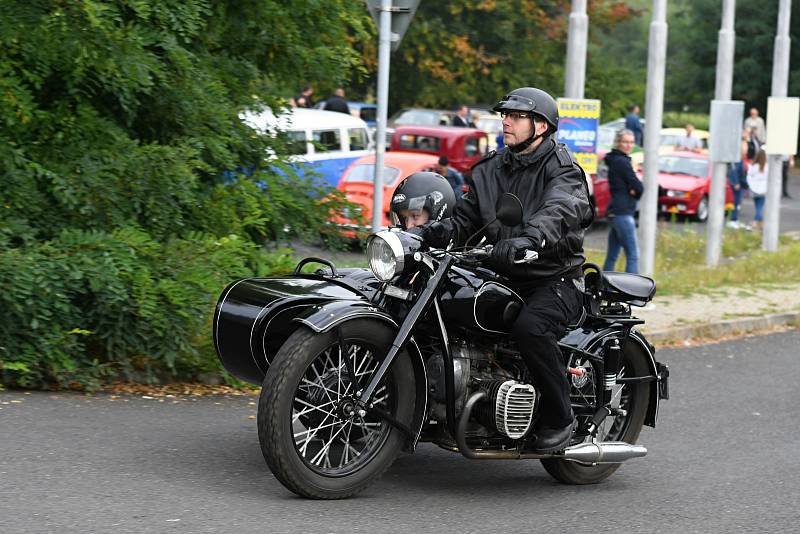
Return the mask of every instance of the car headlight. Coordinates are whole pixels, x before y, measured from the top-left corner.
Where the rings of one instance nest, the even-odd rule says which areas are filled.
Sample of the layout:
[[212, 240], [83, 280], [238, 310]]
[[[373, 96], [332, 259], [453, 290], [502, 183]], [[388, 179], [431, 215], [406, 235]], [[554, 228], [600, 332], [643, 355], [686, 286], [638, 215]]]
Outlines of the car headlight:
[[668, 197], [677, 198], [685, 198], [689, 196], [689, 193], [685, 191], [675, 190], [667, 190], [666, 194], [667, 194]]
[[413, 264], [413, 255], [421, 246], [421, 241], [417, 236], [396, 230], [384, 230], [371, 235], [368, 239], [366, 253], [370, 269], [379, 280], [386, 282], [403, 273], [408, 266]]

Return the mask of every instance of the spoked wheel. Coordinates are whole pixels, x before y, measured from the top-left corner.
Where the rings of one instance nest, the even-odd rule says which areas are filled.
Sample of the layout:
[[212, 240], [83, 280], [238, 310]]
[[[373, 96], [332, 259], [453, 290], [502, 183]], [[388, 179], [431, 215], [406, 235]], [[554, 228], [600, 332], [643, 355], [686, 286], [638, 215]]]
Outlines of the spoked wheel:
[[[345, 498], [361, 490], [380, 476], [392, 463], [403, 444], [404, 435], [385, 420], [370, 413], [365, 414], [357, 403], [358, 393], [366, 387], [394, 337], [394, 332], [386, 325], [370, 319], [351, 320], [341, 326], [345, 350], [341, 350], [336, 330], [321, 335], [303, 327], [292, 334], [277, 353], [264, 380], [259, 401], [258, 432], [263, 455], [276, 478], [290, 490], [304, 497], [323, 499]], [[401, 353], [377, 388], [373, 400], [374, 407], [406, 425], [410, 425], [414, 408], [414, 377], [408, 354]]]
[[[612, 406], [626, 411], [626, 416], [606, 417], [597, 432], [597, 441], [618, 441], [634, 444], [638, 438], [642, 428], [648, 405], [650, 382], [618, 384], [613, 389]], [[562, 482], [572, 484], [589, 484], [598, 482], [608, 477], [622, 465], [619, 463], [590, 466], [571, 461], [556, 459], [540, 460], [550, 475]], [[595, 405], [595, 396], [601, 393], [600, 386], [602, 378], [594, 369], [590, 361], [580, 355], [574, 355], [570, 358], [569, 367], [581, 367], [587, 372], [581, 377], [571, 377], [570, 397], [573, 404]], [[646, 355], [640, 347], [629, 343], [623, 352], [618, 378], [648, 376], [650, 372]], [[579, 427], [585, 427], [585, 422], [592, 417], [588, 415], [578, 415], [576, 419]], [[577, 438], [569, 445], [575, 445], [591, 438]]]

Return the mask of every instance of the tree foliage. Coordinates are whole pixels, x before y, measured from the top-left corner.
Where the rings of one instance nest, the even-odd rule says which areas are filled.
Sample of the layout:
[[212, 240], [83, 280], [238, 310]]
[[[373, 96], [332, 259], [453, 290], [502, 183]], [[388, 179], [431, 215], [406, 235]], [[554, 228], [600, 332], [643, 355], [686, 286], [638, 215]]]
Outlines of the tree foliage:
[[[570, 4], [569, 0], [516, 0], [504, 1], [454, 0], [449, 2], [422, 2], [399, 49], [392, 56], [390, 95], [390, 109], [411, 106], [454, 108], [458, 103], [493, 104], [506, 92], [520, 86], [538, 86], [556, 96], [563, 94], [564, 80], [564, 61]], [[604, 103], [623, 107], [630, 97], [616, 93], [612, 82], [626, 86], [621, 67], [609, 73], [606, 59], [589, 54], [587, 98], [603, 98]], [[621, 0], [595, 0], [588, 3], [591, 23], [590, 40], [596, 33], [607, 32], [634, 14]], [[376, 65], [370, 64], [370, 74], [374, 76]]]
[[[295, 175], [280, 157], [287, 152], [281, 138], [258, 136], [237, 117], [243, 109], [259, 105], [282, 106], [282, 98], [309, 79], [333, 84], [360, 69], [360, 55], [352, 45], [367, 35], [364, 7], [345, 0], [0, 0], [0, 176], [0, 279], [5, 289], [0, 297], [0, 373], [4, 382], [30, 386], [95, 380], [106, 372], [132, 374], [146, 369], [151, 379], [173, 371], [208, 368], [214, 357], [208, 342], [208, 322], [216, 295], [230, 278], [288, 267], [282, 257], [266, 255], [258, 245], [284, 236], [287, 228], [295, 233], [314, 232], [341, 203], [319, 201], [325, 192]], [[264, 161], [268, 149], [278, 159]]]

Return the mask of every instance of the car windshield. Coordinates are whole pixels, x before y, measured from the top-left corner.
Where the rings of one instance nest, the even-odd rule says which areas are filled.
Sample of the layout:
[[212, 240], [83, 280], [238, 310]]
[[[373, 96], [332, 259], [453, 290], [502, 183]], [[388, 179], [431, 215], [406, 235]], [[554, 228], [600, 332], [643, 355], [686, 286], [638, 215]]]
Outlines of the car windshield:
[[407, 110], [398, 115], [394, 120], [394, 124], [399, 125], [424, 125], [435, 126], [440, 124], [440, 114], [434, 111], [416, 110]]
[[399, 143], [399, 148], [404, 149], [408, 149], [421, 150], [436, 153], [439, 151], [440, 143], [440, 139], [436, 137], [410, 134], [404, 134], [400, 136]]
[[[353, 167], [349, 173], [345, 176], [344, 181], [347, 182], [354, 182], [373, 183], [375, 164], [360, 164]], [[383, 177], [384, 186], [392, 186], [401, 174], [401, 170], [397, 168], [384, 166]]]
[[684, 174], [700, 178], [704, 178], [708, 176], [708, 169], [709, 163], [706, 159], [671, 156], [663, 156], [659, 158], [659, 172], [671, 174]]

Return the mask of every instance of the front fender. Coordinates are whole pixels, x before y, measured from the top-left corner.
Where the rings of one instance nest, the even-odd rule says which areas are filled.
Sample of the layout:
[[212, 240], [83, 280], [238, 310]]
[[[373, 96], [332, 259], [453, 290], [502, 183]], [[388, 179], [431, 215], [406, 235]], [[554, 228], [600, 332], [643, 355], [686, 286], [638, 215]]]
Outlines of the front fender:
[[[387, 323], [397, 334], [399, 326], [392, 316], [376, 306], [365, 300], [358, 301], [348, 300], [319, 303], [309, 307], [294, 317], [293, 321], [304, 325], [319, 333], [327, 332], [350, 320], [361, 318], [371, 318]], [[414, 372], [415, 379], [416, 397], [414, 416], [410, 428], [412, 437], [406, 443], [404, 448], [405, 452], [413, 452], [419, 439], [426, 418], [428, 402], [428, 386], [426, 365], [421, 351], [412, 337], [406, 345], [405, 349], [409, 354]]]

